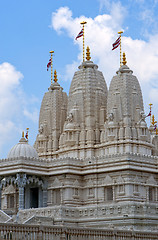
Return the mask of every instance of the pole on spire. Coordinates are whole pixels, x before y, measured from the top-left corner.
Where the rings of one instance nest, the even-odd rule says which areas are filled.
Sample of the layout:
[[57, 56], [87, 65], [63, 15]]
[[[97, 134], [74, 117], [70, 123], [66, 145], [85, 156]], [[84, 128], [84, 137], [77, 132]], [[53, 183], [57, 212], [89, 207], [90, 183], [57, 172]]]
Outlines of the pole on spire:
[[151, 115], [152, 105], [154, 104], [151, 103], [149, 104], [150, 108], [150, 125], [152, 122], [152, 113]]
[[51, 85], [53, 82], [53, 55], [54, 51], [50, 51], [51, 57]]
[[122, 59], [121, 46], [121, 35], [123, 32], [124, 31], [119, 31], [118, 33], [120, 36], [120, 68], [122, 65]]
[[85, 60], [85, 50], [84, 37], [84, 25], [88, 22], [82, 21], [84, 22], [79, 23], [83, 25], [83, 63]]

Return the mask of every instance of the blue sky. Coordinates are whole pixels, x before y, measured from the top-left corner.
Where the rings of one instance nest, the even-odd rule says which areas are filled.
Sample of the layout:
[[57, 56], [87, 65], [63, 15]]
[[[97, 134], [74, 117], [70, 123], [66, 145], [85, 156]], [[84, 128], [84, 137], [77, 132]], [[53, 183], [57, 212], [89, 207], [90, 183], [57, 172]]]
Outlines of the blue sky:
[[111, 51], [111, 44], [116, 40], [118, 31], [123, 30], [122, 47], [127, 56], [127, 64], [138, 78], [143, 92], [145, 112], [148, 112], [148, 103], [153, 102], [153, 112], [157, 119], [158, 107], [158, 14], [158, 0], [128, 0], [124, 1], [94, 0], [82, 0], [78, 1], [66, 0], [29, 0], [25, 1], [19, 0], [13, 0], [4, 1], [0, 0], [0, 31], [1, 35], [0, 44], [0, 117], [0, 158], [5, 158], [10, 148], [17, 143], [21, 136], [21, 132], [28, 127], [30, 128], [29, 139], [30, 144], [34, 143], [36, 135], [38, 131], [38, 116], [43, 95], [47, 90], [50, 84], [50, 72], [45, 71], [49, 58], [49, 51], [54, 49], [54, 69], [57, 70], [59, 82], [66, 92], [68, 93], [73, 74], [82, 60], [82, 39], [75, 41], [75, 37], [81, 29], [80, 22], [85, 19], [87, 23], [85, 29], [85, 44], [90, 46], [92, 59], [103, 73], [108, 86], [112, 77], [119, 68], [119, 50]]

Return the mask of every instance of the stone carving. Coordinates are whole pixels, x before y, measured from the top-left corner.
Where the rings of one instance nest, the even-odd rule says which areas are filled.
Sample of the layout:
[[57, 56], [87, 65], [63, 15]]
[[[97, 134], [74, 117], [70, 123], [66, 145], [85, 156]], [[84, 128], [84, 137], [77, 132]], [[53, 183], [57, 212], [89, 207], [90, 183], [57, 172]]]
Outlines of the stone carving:
[[15, 183], [20, 187], [24, 187], [27, 183], [27, 178], [26, 174], [20, 174], [22, 175], [18, 174], [16, 176]]
[[61, 183], [57, 177], [56, 177], [53, 183], [53, 186], [58, 187], [62, 186], [61, 185]]
[[145, 122], [146, 115], [145, 115], [144, 111], [141, 111], [140, 114], [140, 119], [138, 123], [136, 124], [140, 124], [142, 121]]
[[153, 175], [152, 175], [148, 178], [147, 183], [147, 184], [156, 185], [158, 185]]
[[15, 177], [9, 176], [10, 177], [6, 177], [1, 180], [1, 187], [5, 186], [3, 187], [5, 187], [10, 184], [16, 184], [16, 183], [15, 179], [16, 181]]
[[73, 120], [73, 113], [71, 111], [67, 117], [67, 121], [71, 123]]
[[114, 114], [111, 112], [108, 116], [108, 120], [111, 121], [115, 120], [114, 119]]
[[44, 133], [43, 132], [44, 127], [43, 124], [40, 124], [39, 131], [40, 134]]

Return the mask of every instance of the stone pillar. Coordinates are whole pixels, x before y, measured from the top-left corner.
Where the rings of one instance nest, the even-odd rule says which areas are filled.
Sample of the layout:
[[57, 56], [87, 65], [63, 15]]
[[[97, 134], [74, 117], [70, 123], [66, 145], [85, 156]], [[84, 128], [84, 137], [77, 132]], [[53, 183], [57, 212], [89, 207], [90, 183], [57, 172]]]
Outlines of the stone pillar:
[[120, 127], [119, 132], [119, 140], [123, 140], [124, 136], [124, 131], [123, 127]]
[[39, 199], [38, 204], [39, 208], [43, 207], [43, 191], [41, 187], [39, 187]]
[[2, 183], [1, 180], [2, 182], [2, 177], [0, 177], [0, 211], [1, 209], [1, 195], [2, 187]]
[[25, 187], [25, 207], [23, 208], [28, 209], [30, 208], [30, 189], [27, 185], [27, 187]]
[[19, 210], [24, 209], [24, 188], [25, 187], [21, 186], [19, 188]]
[[16, 177], [15, 183], [17, 183], [19, 190], [19, 210], [24, 209], [24, 188], [26, 184], [27, 179], [26, 174], [17, 174]]
[[0, 210], [1, 208], [1, 192], [2, 188], [0, 184], [0, 186]]
[[47, 207], [48, 191], [47, 193], [48, 184], [47, 180], [44, 180], [43, 191], [43, 207]]
[[116, 199], [115, 188], [114, 184], [112, 187], [113, 195], [113, 200], [115, 203]]

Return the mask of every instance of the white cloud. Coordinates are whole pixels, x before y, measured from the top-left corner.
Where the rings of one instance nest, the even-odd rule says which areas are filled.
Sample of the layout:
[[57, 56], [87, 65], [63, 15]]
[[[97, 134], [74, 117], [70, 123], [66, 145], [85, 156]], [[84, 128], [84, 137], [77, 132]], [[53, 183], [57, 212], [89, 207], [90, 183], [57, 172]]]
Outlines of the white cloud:
[[20, 72], [16, 70], [14, 66], [7, 62], [5, 62], [0, 65], [0, 84], [1, 82], [0, 94], [5, 94], [4, 90], [5, 90], [8, 89], [6, 90], [12, 89], [19, 85], [20, 81], [23, 77], [23, 76]]
[[25, 108], [23, 112], [24, 116], [25, 116], [29, 119], [35, 123], [39, 122], [38, 121], [39, 115], [39, 113], [37, 109], [35, 109], [31, 112], [26, 109]]
[[1, 86], [0, 91], [0, 114], [1, 118], [0, 121], [3, 121], [1, 120], [6, 119], [14, 114], [17, 114], [17, 110], [19, 105], [18, 97], [19, 98], [21, 90], [20, 87], [20, 81], [22, 80], [23, 76], [20, 72], [16, 70], [14, 66], [10, 64], [5, 62], [0, 65], [0, 82]]
[[[73, 39], [75, 44], [78, 44], [80, 51], [78, 55], [78, 60], [74, 63], [70, 64], [66, 66], [66, 78], [74, 73], [74, 67], [76, 67], [76, 63], [80, 64], [82, 56], [82, 40], [80, 39], [77, 41], [74, 40], [80, 29], [80, 25], [79, 23], [83, 20], [87, 21], [87, 25], [85, 27], [85, 45], [89, 45], [91, 50], [91, 54], [92, 60], [99, 65], [99, 69], [103, 71], [105, 77], [107, 82], [109, 83], [112, 77], [119, 68], [119, 49], [111, 52], [112, 43], [116, 40], [117, 36], [117, 31], [122, 29], [122, 25], [124, 21], [124, 18], [126, 11], [120, 2], [112, 2], [111, 9], [109, 14], [104, 14], [96, 16], [94, 19], [81, 16], [77, 18], [73, 18], [71, 10], [67, 7], [63, 7], [58, 9], [52, 16], [52, 27], [59, 33], [66, 31], [69, 37]], [[134, 75], [138, 77], [142, 87], [145, 101], [149, 100], [149, 102], [145, 102], [146, 106], [150, 101], [150, 99], [154, 101], [154, 98], [150, 98], [153, 92], [155, 97], [158, 90], [154, 85], [154, 91], [152, 85], [154, 84], [158, 76], [158, 35], [150, 35], [148, 41], [143, 40], [139, 39], [135, 39], [135, 40], [130, 37], [125, 37], [123, 34], [122, 43], [122, 47], [125, 51], [127, 56], [127, 65], [134, 71]], [[102, 5], [105, 2], [107, 7], [110, 1], [102, 1]]]
[[[122, 8], [120, 6], [117, 10], [115, 15], [113, 10], [116, 6], [114, 4], [112, 10], [111, 8], [112, 15], [107, 14], [99, 15], [95, 19], [89, 18], [84, 17], [86, 16], [81, 16], [78, 18], [73, 18], [71, 10], [67, 7], [62, 7], [52, 14], [52, 27], [59, 33], [66, 31], [69, 37], [73, 39], [75, 44], [79, 45], [80, 52], [78, 56], [78, 65], [80, 64], [82, 57], [82, 39], [75, 40], [75, 38], [79, 32], [81, 28], [79, 23], [84, 20], [88, 22], [85, 28], [85, 46], [90, 46], [91, 52], [92, 60], [98, 61], [99, 66], [105, 73], [105, 61], [106, 63], [106, 68], [115, 71], [116, 69], [118, 59], [115, 57], [119, 54], [116, 51], [114, 52], [111, 51], [112, 44], [117, 38], [117, 34], [118, 29], [121, 30], [121, 24], [123, 20], [124, 16], [121, 15]], [[67, 65], [66, 68], [66, 79], [70, 78], [70, 73], [73, 68], [74, 70], [74, 63]], [[112, 75], [106, 72], [105, 77], [111, 77]], [[114, 62], [112, 67], [111, 62]]]
[[6, 157], [5, 148], [7, 149], [8, 141], [12, 145], [16, 144], [18, 139], [20, 139], [20, 132], [29, 126], [25, 126], [27, 119], [37, 123], [38, 119], [38, 112], [34, 106], [34, 110], [30, 110], [30, 108], [33, 108], [33, 103], [38, 101], [34, 97], [26, 96], [25, 92], [22, 90], [21, 81], [23, 78], [23, 74], [19, 71], [10, 63], [5, 62], [0, 65], [0, 117], [0, 151], [1, 153], [0, 157]]
[[75, 61], [71, 64], [66, 65], [66, 73], [64, 79], [64, 80], [69, 81], [71, 81], [74, 73], [76, 70], [78, 66], [78, 62], [76, 61]]

